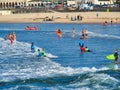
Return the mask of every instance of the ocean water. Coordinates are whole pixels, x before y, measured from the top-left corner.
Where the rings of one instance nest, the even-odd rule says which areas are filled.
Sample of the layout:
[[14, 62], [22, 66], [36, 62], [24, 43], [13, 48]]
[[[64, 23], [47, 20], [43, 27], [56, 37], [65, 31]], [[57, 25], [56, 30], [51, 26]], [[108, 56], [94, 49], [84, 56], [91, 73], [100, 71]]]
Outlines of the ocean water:
[[[33, 24], [31, 23], [23, 23], [19, 24], [13, 23], [1, 23], [0, 26], [0, 90], [120, 90], [120, 70], [113, 70], [112, 68], [114, 61], [108, 60], [106, 58], [107, 55], [114, 53], [115, 48], [116, 49], [120, 50], [120, 24], [114, 25], [108, 25], [105, 27], [102, 26], [102, 24], [54, 24], [46, 23], [42, 24], [38, 23]], [[85, 46], [89, 47], [89, 49], [93, 52], [82, 53], [80, 52], [79, 47], [79, 39], [81, 36], [81, 31], [83, 28], [87, 28], [89, 32], [88, 35], [88, 39], [85, 40]], [[36, 48], [44, 48], [47, 54], [50, 58], [45, 57], [45, 58], [38, 57], [34, 54], [30, 52], [30, 48], [31, 42], [35, 43]], [[4, 40], [4, 36], [5, 36], [12, 32], [16, 32], [17, 36], [17, 41], [13, 44], [15, 45], [11, 45], [9, 40]], [[27, 25], [38, 26], [40, 30], [36, 31], [26, 31], [25, 28]], [[55, 33], [55, 32], [57, 28], [60, 28], [63, 32], [63, 36], [62, 38], [58, 38]], [[75, 28], [76, 32], [76, 34], [74, 38], [72, 38], [72, 33], [71, 35], [72, 28]], [[118, 65], [119, 67], [120, 69], [120, 65]]]

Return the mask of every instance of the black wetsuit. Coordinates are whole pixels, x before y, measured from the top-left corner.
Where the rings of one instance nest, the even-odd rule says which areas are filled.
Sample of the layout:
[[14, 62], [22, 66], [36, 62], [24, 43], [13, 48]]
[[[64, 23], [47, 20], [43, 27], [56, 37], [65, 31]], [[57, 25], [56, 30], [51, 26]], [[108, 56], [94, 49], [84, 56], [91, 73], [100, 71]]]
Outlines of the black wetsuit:
[[115, 62], [118, 62], [118, 52], [115, 52], [114, 54], [115, 58]]

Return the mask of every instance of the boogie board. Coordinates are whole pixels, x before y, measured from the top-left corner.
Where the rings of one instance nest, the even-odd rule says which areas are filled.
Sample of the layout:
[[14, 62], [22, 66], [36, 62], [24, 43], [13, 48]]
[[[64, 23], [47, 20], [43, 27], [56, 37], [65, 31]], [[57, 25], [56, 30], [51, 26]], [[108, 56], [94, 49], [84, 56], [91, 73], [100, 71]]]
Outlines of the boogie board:
[[115, 58], [114, 54], [111, 54], [105, 57], [109, 60], [115, 60]]

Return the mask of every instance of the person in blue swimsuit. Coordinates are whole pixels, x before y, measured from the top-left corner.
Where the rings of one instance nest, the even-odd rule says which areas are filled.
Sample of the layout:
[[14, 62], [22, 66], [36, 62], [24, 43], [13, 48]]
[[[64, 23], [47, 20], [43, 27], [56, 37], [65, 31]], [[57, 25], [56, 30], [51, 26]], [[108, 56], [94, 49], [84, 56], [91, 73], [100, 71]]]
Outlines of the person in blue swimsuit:
[[83, 52], [82, 48], [84, 47], [84, 41], [82, 37], [81, 36], [79, 44], [81, 52]]
[[31, 52], [34, 53], [35, 51], [35, 46], [33, 42], [31, 44]]
[[82, 37], [80, 39], [79, 45], [80, 47], [84, 47], [84, 41]]

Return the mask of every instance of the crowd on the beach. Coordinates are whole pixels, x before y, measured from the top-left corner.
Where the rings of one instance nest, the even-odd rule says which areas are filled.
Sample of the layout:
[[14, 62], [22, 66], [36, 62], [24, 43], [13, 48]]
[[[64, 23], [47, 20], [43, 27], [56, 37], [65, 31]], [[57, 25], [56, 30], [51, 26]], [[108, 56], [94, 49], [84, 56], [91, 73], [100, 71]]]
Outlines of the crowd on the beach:
[[80, 15], [76, 15], [78, 16], [71, 16], [71, 21], [82, 21], [83, 19], [84, 18]]

